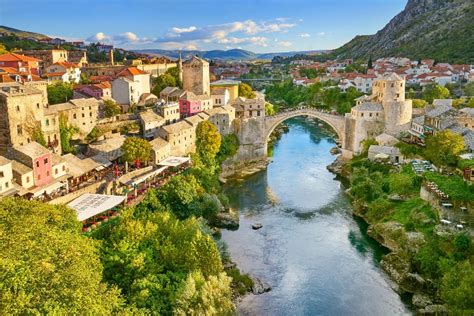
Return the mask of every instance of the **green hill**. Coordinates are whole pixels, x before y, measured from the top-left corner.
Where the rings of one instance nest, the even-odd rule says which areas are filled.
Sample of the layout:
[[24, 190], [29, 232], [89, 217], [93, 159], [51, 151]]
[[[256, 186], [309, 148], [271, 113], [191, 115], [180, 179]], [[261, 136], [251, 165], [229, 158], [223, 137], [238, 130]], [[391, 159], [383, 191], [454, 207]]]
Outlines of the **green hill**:
[[16, 36], [20, 38], [37, 38], [35, 39], [49, 38], [48, 36], [41, 34], [32, 32], [24, 31], [9, 27], [0, 25], [0, 33], [3, 33]]
[[[332, 52], [331, 55], [341, 58], [368, 59], [370, 55], [374, 58], [392, 56], [408, 57], [415, 60], [423, 58], [430, 58], [442, 61], [456, 63], [474, 63], [474, 0], [409, 0], [404, 10], [390, 21], [385, 27], [374, 35], [364, 36], [358, 36], [348, 43]], [[370, 10], [367, 15], [370, 19]]]

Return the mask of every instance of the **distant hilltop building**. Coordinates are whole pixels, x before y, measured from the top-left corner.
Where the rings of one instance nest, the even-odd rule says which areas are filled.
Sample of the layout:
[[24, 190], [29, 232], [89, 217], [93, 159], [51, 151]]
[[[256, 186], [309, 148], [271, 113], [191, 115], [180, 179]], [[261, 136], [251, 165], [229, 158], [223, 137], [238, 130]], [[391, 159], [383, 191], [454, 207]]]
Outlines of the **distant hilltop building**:
[[205, 60], [194, 55], [190, 60], [185, 61], [182, 65], [182, 69], [179, 70], [182, 71], [183, 85], [183, 90], [192, 92], [196, 95], [205, 95], [210, 96], [210, 80], [209, 63]]
[[357, 99], [357, 105], [352, 108], [351, 113], [346, 114], [345, 121], [345, 149], [355, 153], [359, 153], [361, 149], [361, 142], [368, 139], [376, 137], [384, 132], [393, 133], [397, 133], [409, 129], [410, 124], [412, 117], [412, 100], [405, 100], [405, 79], [394, 73], [388, 73], [377, 79], [374, 82], [371, 96], [363, 96]]

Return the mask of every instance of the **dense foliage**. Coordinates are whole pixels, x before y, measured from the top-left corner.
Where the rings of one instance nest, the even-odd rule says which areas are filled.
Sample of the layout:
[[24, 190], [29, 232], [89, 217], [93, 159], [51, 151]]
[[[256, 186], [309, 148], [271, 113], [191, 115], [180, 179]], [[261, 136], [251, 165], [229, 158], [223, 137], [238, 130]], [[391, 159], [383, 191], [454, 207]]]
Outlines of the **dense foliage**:
[[61, 114], [59, 119], [60, 139], [62, 153], [66, 154], [69, 153], [75, 153], [75, 149], [71, 144], [71, 140], [74, 135], [79, 132], [79, 129], [75, 126], [69, 124], [68, 121], [67, 116], [63, 114]]
[[168, 69], [165, 73], [159, 76], [153, 80], [153, 86], [152, 91], [151, 91], [154, 95], [159, 96], [161, 91], [165, 88], [168, 87], [180, 87], [182, 84], [179, 79], [179, 70], [176, 66], [172, 68]]
[[422, 93], [423, 99], [430, 104], [432, 104], [435, 99], [448, 99], [450, 96], [450, 91], [445, 87], [435, 84], [431, 84], [424, 87]]
[[71, 84], [58, 81], [58, 82], [51, 84], [47, 86], [48, 102], [50, 105], [68, 102], [72, 98], [73, 94], [73, 85]]
[[103, 103], [103, 110], [105, 117], [109, 118], [112, 117], [113, 117], [121, 113], [122, 111], [121, 107], [113, 100], [104, 100]]
[[141, 138], [134, 137], [126, 138], [122, 146], [123, 156], [122, 156], [125, 161], [131, 163], [137, 163], [150, 161], [152, 148], [149, 142]]
[[426, 142], [426, 147], [425, 154], [428, 159], [434, 163], [439, 166], [443, 165], [456, 166], [458, 160], [458, 156], [463, 152], [465, 147], [464, 138], [460, 135], [449, 130], [439, 132], [435, 134], [437, 135], [427, 137]]
[[239, 86], [239, 96], [242, 97], [249, 99], [254, 99], [256, 96], [255, 92], [253, 91], [251, 86], [245, 83], [241, 83]]
[[272, 104], [276, 104], [282, 107], [295, 107], [302, 103], [312, 107], [326, 109], [333, 109], [341, 114], [350, 112], [351, 107], [355, 105], [355, 99], [359, 97], [363, 94], [354, 88], [349, 88], [346, 92], [342, 92], [334, 83], [329, 81], [323, 83], [319, 82], [306, 87], [294, 85], [292, 81], [287, 81], [275, 84], [266, 88], [266, 97]]
[[52, 314], [61, 315], [82, 314], [111, 315], [120, 310], [123, 302], [116, 287], [105, 284], [102, 280], [103, 269], [99, 259], [97, 243], [81, 234], [81, 224], [77, 221], [75, 212], [64, 206], [55, 206], [38, 202], [32, 202], [21, 199], [3, 198], [0, 202], [0, 315], [25, 314]]

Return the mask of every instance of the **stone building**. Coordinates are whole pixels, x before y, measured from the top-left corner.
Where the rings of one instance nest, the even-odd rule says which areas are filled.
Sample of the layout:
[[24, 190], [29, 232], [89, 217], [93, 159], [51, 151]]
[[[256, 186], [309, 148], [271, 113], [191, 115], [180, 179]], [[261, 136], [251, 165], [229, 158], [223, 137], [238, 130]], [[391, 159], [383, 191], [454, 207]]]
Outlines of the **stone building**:
[[220, 135], [227, 135], [232, 133], [232, 123], [236, 116], [235, 112], [235, 108], [229, 105], [219, 107], [215, 107], [212, 109], [204, 112], [209, 115], [208, 120], [214, 124], [218, 128]]
[[253, 99], [247, 99], [243, 97], [239, 97], [230, 104], [235, 108], [237, 118], [243, 119], [255, 117], [265, 117], [265, 101], [261, 99], [257, 98]]
[[178, 102], [180, 98], [182, 98], [186, 92], [184, 90], [180, 89], [177, 87], [165, 87], [160, 93], [160, 99], [164, 100], [166, 102]]
[[45, 72], [43, 75], [47, 78], [48, 82], [59, 81], [70, 83], [79, 83], [81, 79], [81, 71], [79, 65], [69, 62], [57, 62], [52, 64], [45, 68]]
[[66, 117], [69, 124], [78, 128], [80, 132], [74, 137], [77, 139], [84, 139], [92, 130], [96, 125], [98, 120], [100, 101], [94, 98], [90, 98], [86, 99], [73, 99], [68, 102], [59, 104], [50, 105], [44, 109], [46, 115], [54, 116], [56, 118], [53, 123], [50, 119], [45, 119], [45, 125], [48, 126], [58, 123], [61, 116]]
[[153, 140], [149, 142], [152, 147], [152, 159], [153, 163], [157, 165], [158, 164], [162, 161], [169, 157], [171, 152], [170, 147], [170, 143], [166, 141], [160, 137], [158, 137]]
[[165, 125], [165, 121], [163, 117], [157, 114], [152, 110], [146, 110], [148, 111], [141, 112], [139, 115], [140, 119], [140, 123], [142, 127], [143, 135], [144, 139], [151, 139], [155, 138], [161, 126]]
[[157, 105], [157, 111], [160, 116], [164, 118], [165, 122], [165, 124], [171, 124], [177, 122], [180, 118], [179, 103], [177, 102], [165, 102], [167, 103], [162, 103]]
[[195, 152], [195, 130], [193, 126], [185, 121], [179, 121], [179, 122], [169, 125], [162, 126], [158, 133], [163, 139], [169, 143], [170, 147], [170, 155], [175, 156], [184, 156]]
[[212, 89], [211, 87], [211, 97], [213, 104], [214, 107], [227, 105], [230, 101], [230, 97], [229, 90], [225, 88], [220, 88]]
[[12, 161], [2, 156], [0, 156], [0, 197], [7, 194], [11, 191], [13, 190], [13, 180]]
[[112, 81], [112, 98], [119, 104], [124, 105], [128, 105], [137, 104], [139, 101], [141, 96], [146, 93], [150, 93], [150, 75], [134, 67], [130, 67], [123, 70], [117, 75], [117, 79]]
[[46, 68], [54, 63], [61, 62], [68, 62], [68, 51], [63, 49], [52, 49], [50, 50], [29, 50], [21, 51], [22, 54], [28, 56], [36, 58], [41, 60], [40, 65], [40, 73], [44, 73]]
[[376, 137], [383, 132], [390, 134], [397, 134], [403, 131], [409, 131], [413, 114], [412, 105], [412, 100], [405, 100], [405, 80], [395, 73], [388, 73], [374, 81], [372, 89], [372, 95], [368, 96], [363, 96], [357, 99], [357, 105], [351, 109], [351, 113], [345, 114], [345, 125], [343, 154], [359, 153], [361, 149], [361, 143], [365, 140]]
[[224, 89], [228, 91], [229, 97], [229, 102], [233, 101], [239, 97], [239, 86], [241, 83], [240, 81], [232, 80], [217, 80], [219, 81], [215, 81], [210, 84], [211, 91], [211, 95], [221, 95], [221, 90]]
[[184, 90], [193, 92], [196, 95], [205, 95], [210, 96], [210, 82], [209, 63], [205, 60], [194, 55], [191, 59], [184, 62], [182, 67], [183, 87]]
[[45, 113], [47, 102], [46, 83], [42, 82], [36, 83], [31, 82], [27, 84], [13, 83], [8, 83], [0, 84], [0, 117], [0, 153], [5, 153], [8, 147], [12, 147], [21, 146], [34, 141], [35, 136], [42, 133], [47, 142], [47, 146], [60, 153], [59, 130], [59, 124], [58, 117], [54, 114]]
[[10, 148], [8, 154], [9, 158], [18, 162], [24, 165], [33, 170], [33, 181], [35, 186], [40, 186], [45, 185], [51, 182], [53, 178], [51, 170], [52, 170], [52, 156], [51, 152], [44, 147], [39, 144], [35, 142], [31, 142], [21, 146]]

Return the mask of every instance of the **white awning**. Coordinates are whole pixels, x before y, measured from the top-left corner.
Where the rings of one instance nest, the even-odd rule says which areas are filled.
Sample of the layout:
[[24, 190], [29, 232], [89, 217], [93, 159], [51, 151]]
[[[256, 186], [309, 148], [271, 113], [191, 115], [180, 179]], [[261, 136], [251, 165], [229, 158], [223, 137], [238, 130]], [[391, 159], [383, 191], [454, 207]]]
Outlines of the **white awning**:
[[164, 166], [166, 166], [175, 167], [187, 162], [191, 160], [190, 159], [189, 157], [170, 157], [166, 159], [159, 163], [159, 165]]
[[125, 196], [108, 195], [94, 194], [84, 194], [67, 205], [76, 211], [78, 220], [81, 221], [87, 219], [111, 209], [116, 206], [120, 204], [125, 200]]
[[169, 167], [165, 166], [155, 170], [143, 175], [137, 177], [130, 180], [126, 183], [124, 184], [129, 185], [131, 185], [136, 184], [137, 185], [143, 182], [148, 179], [153, 177], [161, 173]]

